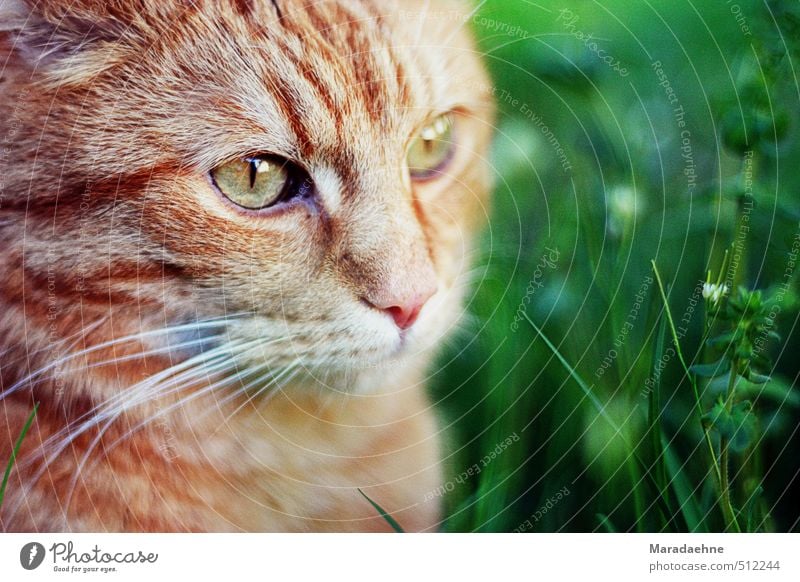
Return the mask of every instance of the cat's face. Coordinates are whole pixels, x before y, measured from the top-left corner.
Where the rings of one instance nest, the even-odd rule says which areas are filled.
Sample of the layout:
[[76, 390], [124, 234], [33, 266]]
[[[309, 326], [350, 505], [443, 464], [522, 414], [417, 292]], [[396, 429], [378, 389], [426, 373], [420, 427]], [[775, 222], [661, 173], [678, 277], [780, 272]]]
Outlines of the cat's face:
[[226, 333], [243, 341], [258, 340], [278, 362], [333, 368], [369, 365], [419, 350], [452, 327], [459, 316], [473, 235], [486, 214], [490, 113], [484, 75], [467, 33], [466, 12], [458, 2], [388, 2], [384, 0], [226, 0], [202, 2], [132, 0], [116, 3], [48, 0], [35, 12], [15, 0], [15, 11], [26, 16], [9, 37], [22, 48], [15, 51], [18, 99], [3, 112], [17, 117], [23, 134], [7, 173], [18, 197], [8, 208], [25, 209], [25, 249], [30, 265], [57, 265], [59, 289], [85, 307], [109, 304], [154, 326], [232, 315]]

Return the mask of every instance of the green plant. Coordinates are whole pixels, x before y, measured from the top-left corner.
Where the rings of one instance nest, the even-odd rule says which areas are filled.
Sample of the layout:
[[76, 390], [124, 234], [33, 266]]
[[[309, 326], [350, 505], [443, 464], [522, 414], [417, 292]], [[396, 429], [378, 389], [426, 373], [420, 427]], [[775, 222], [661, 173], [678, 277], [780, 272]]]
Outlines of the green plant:
[[707, 382], [707, 389], [715, 398], [712, 407], [701, 417], [705, 428], [713, 432], [718, 439], [717, 460], [720, 470], [720, 504], [725, 514], [726, 530], [741, 531], [740, 519], [741, 509], [736, 509], [730, 478], [731, 455], [742, 455], [751, 447], [758, 446], [760, 424], [753, 401], [743, 396], [746, 387], [762, 386], [770, 382], [769, 372], [773, 366], [765, 352], [767, 340], [781, 341], [775, 330], [775, 318], [771, 314], [772, 299], [759, 290], [751, 291], [739, 286], [731, 296], [722, 280], [724, 266], [716, 283], [707, 282], [704, 293], [710, 318], [707, 328], [707, 348], [717, 354], [718, 359], [712, 363], [695, 365], [689, 371]]
[[[475, 291], [469, 297], [475, 324], [443, 357], [433, 375], [433, 393], [450, 434], [445, 463], [455, 476], [474, 463], [510, 432], [518, 432], [522, 442], [473, 479], [446, 495], [447, 531], [512, 531], [532, 515], [556, 492], [568, 484], [573, 494], [535, 521], [530, 531], [736, 531], [792, 531], [800, 527], [800, 511], [792, 499], [799, 455], [796, 432], [800, 395], [796, 387], [800, 338], [796, 307], [799, 268], [783, 280], [800, 228], [800, 193], [797, 71], [797, 3], [781, 0], [737, 2], [750, 28], [747, 36], [726, 3], [708, 3], [691, 12], [678, 4], [566, 3], [578, 19], [574, 29], [604, 39], [603, 47], [631, 73], [624, 79], [584, 48], [551, 7], [510, 0], [488, 0], [479, 15], [498, 23], [512, 23], [525, 33], [516, 36], [473, 22], [492, 71], [499, 110], [495, 161], [498, 179], [491, 224], [481, 246]], [[737, 300], [739, 287], [762, 290], [762, 301], [769, 303], [779, 282], [790, 287], [773, 330], [783, 335], [758, 338], [757, 354], [774, 357], [774, 366], [752, 359], [748, 369], [771, 380], [761, 385], [747, 379], [742, 359], [729, 406], [735, 422], [727, 425], [727, 471], [723, 471], [719, 428], [707, 416], [727, 393], [729, 376], [704, 377], [689, 368], [720, 362], [726, 349], [705, 342], [733, 330], [733, 320], [724, 321], [702, 297], [703, 283], [718, 284], [720, 309]], [[546, 248], [560, 251], [556, 269], [536, 270]], [[525, 313], [534, 324], [510, 329], [525, 296]], [[704, 276], [711, 265], [727, 272], [719, 281]], [[656, 258], [660, 289], [650, 260]], [[731, 503], [722, 503], [723, 486]], [[615, 16], [625, 12], [625, 27]], [[562, 152], [572, 168], [564, 170]]]
[[396, 520], [378, 504], [374, 501], [359, 488], [358, 491], [390, 526], [396, 533], [405, 533], [404, 530]]
[[5, 470], [2, 482], [0, 485], [0, 507], [2, 507], [9, 478], [18, 454], [23, 442], [35, 419], [39, 407], [39, 403], [36, 403], [32, 411], [26, 421], [15, 443], [9, 460]]

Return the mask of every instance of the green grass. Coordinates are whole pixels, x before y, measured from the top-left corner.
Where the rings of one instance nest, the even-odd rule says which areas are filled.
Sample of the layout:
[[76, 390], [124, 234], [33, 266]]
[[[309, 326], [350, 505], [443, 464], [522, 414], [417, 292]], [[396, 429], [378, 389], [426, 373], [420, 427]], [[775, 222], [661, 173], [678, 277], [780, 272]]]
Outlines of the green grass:
[[[445, 497], [448, 531], [512, 531], [528, 520], [532, 531], [722, 531], [731, 520], [720, 505], [720, 437], [700, 420], [714, 404], [717, 385], [689, 370], [713, 360], [706, 344], [709, 320], [702, 299], [692, 308], [694, 290], [738, 239], [746, 213], [749, 228], [732, 282], [749, 288], [769, 289], [783, 283], [794, 238], [800, 231], [800, 118], [800, 89], [780, 41], [774, 23], [758, 1], [739, 2], [754, 34], [745, 37], [724, 2], [693, 8], [685, 3], [572, 3], [576, 30], [591, 34], [631, 72], [624, 79], [596, 58], [558, 19], [563, 4], [489, 0], [479, 17], [520, 27], [530, 38], [473, 22], [495, 82], [500, 110], [493, 158], [497, 182], [491, 219], [482, 237], [480, 264], [486, 270], [469, 299], [476, 323], [468, 334], [441, 357], [432, 392], [449, 429], [448, 479], [480, 461], [511, 433], [521, 440]], [[800, 494], [796, 476], [800, 454], [798, 373], [798, 274], [793, 271], [776, 327], [782, 338], [770, 345], [769, 384], [741, 386], [741, 397], [753, 401], [759, 436], [751, 445], [727, 458], [733, 519], [744, 531], [798, 531], [800, 508], [788, 501]], [[517, 330], [511, 325], [547, 248], [560, 251], [556, 267], [545, 269]], [[567, 172], [540, 127], [525, 116], [523, 103], [545, 121], [566, 152], [573, 169]], [[685, 113], [683, 129], [652, 66], [658, 60]], [[797, 22], [770, 4], [797, 60]], [[691, 192], [681, 148], [681, 131], [690, 130], [695, 179]], [[752, 163], [741, 153], [740, 128], [749, 130]], [[547, 509], [548, 500], [566, 486], [571, 493]]]
[[0, 507], [2, 507], [10, 475], [23, 442], [35, 419], [39, 407], [39, 403], [36, 403], [32, 411], [26, 421], [15, 443], [9, 460], [8, 461], [0, 488]]
[[360, 489], [358, 489], [359, 492], [369, 503], [396, 533], [405, 533], [404, 530], [396, 520], [366, 494]]

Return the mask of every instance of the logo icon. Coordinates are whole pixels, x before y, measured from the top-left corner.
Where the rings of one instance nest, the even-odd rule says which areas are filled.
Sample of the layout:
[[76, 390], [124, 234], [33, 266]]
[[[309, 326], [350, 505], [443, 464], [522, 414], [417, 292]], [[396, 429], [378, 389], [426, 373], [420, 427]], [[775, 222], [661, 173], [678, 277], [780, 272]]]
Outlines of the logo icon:
[[35, 542], [30, 542], [23, 546], [20, 552], [20, 562], [23, 568], [27, 570], [33, 570], [40, 566], [45, 557], [45, 549], [42, 544]]

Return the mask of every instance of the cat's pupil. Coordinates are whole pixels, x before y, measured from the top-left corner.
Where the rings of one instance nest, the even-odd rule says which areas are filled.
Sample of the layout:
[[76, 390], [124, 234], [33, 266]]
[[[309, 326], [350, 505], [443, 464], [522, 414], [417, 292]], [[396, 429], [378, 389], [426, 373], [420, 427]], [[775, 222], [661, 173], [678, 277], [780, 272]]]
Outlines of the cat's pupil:
[[254, 188], [258, 172], [259, 167], [261, 164], [261, 160], [250, 160], [249, 165], [249, 173], [250, 187], [251, 191]]

